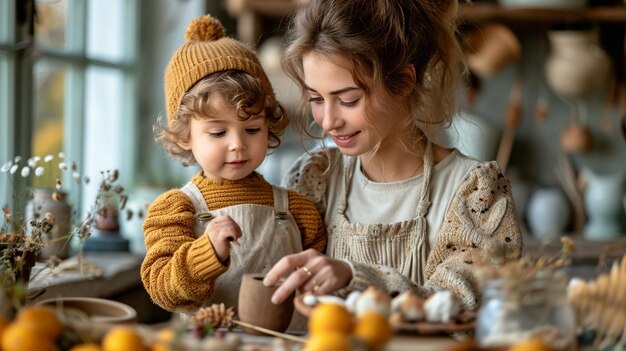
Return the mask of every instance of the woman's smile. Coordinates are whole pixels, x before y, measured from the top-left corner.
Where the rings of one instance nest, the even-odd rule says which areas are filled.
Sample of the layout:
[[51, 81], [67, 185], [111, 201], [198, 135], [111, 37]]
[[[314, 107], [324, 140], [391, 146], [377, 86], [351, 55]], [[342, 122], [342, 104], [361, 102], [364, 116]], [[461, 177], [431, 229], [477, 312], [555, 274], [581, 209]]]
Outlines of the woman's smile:
[[357, 137], [360, 133], [360, 131], [351, 134], [339, 135], [330, 135], [337, 146], [342, 147], [347, 147], [349, 146], [355, 142]]

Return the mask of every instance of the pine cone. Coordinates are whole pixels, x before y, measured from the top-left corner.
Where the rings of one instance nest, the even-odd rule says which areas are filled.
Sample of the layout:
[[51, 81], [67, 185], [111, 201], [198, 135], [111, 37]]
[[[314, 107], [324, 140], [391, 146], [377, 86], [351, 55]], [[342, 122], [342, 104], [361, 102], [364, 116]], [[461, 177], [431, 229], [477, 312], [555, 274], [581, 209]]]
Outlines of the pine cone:
[[201, 308], [197, 311], [192, 319], [192, 324], [198, 326], [202, 326], [209, 325], [216, 329], [222, 327], [230, 327], [235, 313], [233, 307], [226, 308], [226, 306], [222, 303], [220, 304], [213, 304], [207, 307]]

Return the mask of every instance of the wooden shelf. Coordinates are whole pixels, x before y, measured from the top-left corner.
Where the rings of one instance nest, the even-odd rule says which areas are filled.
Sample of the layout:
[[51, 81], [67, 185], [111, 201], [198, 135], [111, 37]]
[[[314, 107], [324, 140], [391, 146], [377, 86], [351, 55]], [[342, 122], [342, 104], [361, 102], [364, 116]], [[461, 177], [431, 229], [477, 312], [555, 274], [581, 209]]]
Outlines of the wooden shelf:
[[481, 4], [462, 4], [459, 10], [459, 17], [461, 21], [466, 23], [491, 21], [529, 23], [574, 22], [603, 22], [626, 23], [626, 7], [620, 6], [596, 7], [589, 7], [578, 9], [559, 9], [537, 8], [521, 8], [503, 7], [495, 5]]
[[[620, 258], [624, 255], [624, 250], [626, 247], [626, 236], [621, 235], [619, 239], [608, 241], [593, 241], [584, 238], [579, 234], [568, 235], [573, 242], [576, 250], [570, 256], [574, 264], [590, 264], [594, 265], [598, 264], [601, 258], [612, 260]], [[561, 251], [562, 245], [558, 239], [547, 242], [540, 240], [525, 234], [524, 239], [524, 245], [523, 252], [531, 257], [538, 257], [541, 255], [553, 255]]]

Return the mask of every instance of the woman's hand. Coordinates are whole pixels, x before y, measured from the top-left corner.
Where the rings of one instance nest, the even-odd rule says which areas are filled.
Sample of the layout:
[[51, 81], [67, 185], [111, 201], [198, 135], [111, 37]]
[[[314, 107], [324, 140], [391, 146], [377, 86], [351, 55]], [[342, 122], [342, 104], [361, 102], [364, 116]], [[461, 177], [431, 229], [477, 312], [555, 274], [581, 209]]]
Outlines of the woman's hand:
[[265, 276], [263, 283], [266, 286], [271, 286], [277, 283], [284, 275], [289, 274], [276, 291], [272, 297], [273, 304], [279, 304], [286, 300], [295, 290], [305, 291], [309, 291], [319, 295], [331, 293], [336, 291], [348, 285], [352, 278], [352, 272], [350, 267], [346, 262], [328, 257], [312, 249], [286, 256], [279, 260]]
[[205, 232], [208, 236], [210, 241], [212, 244], [218, 259], [223, 262], [230, 257], [230, 246], [231, 242], [236, 242], [242, 235], [241, 230], [238, 224], [228, 216], [223, 215], [215, 218], [207, 225]]

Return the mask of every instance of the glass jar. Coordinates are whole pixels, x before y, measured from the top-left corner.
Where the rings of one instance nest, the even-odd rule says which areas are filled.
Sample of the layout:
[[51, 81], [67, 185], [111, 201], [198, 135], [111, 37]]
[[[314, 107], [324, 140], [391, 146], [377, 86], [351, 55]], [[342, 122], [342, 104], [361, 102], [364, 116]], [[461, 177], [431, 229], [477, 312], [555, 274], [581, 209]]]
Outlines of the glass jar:
[[520, 341], [530, 338], [540, 338], [554, 350], [576, 350], [576, 328], [574, 311], [567, 301], [566, 291], [567, 287], [567, 276], [562, 272], [548, 274], [541, 272], [528, 279], [497, 278], [487, 281], [483, 291], [483, 302], [477, 316], [476, 337], [480, 347], [508, 347]]

